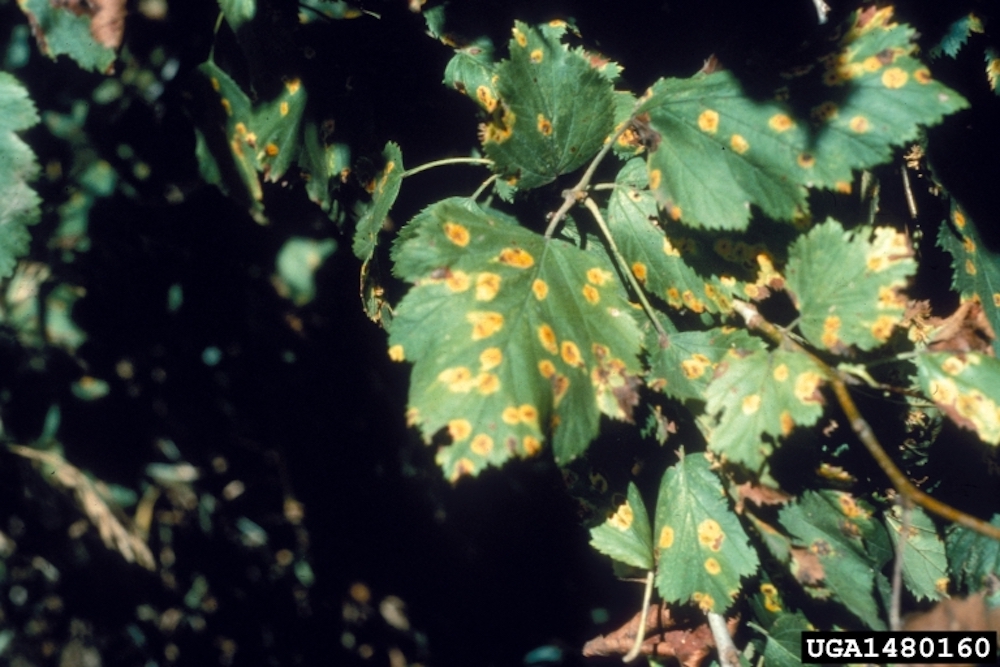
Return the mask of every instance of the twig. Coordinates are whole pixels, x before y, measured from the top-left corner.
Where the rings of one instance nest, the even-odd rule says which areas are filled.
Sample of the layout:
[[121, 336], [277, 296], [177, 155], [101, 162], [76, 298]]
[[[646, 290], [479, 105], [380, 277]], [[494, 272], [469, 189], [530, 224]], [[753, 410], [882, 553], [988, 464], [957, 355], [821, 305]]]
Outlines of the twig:
[[494, 173], [484, 181], [470, 197], [474, 201], [478, 199], [478, 198], [493, 182], [497, 180], [499, 174]]
[[907, 167], [904, 165], [900, 167], [907, 204], [912, 219], [916, 219], [918, 216], [917, 206], [911, 187]]
[[632, 647], [628, 653], [623, 657], [623, 662], [628, 663], [634, 661], [641, 653], [643, 641], [644, 641], [649, 607], [652, 594], [654, 579], [654, 570], [649, 570], [647, 574], [642, 608], [638, 630]]
[[764, 319], [752, 304], [734, 299], [733, 307], [744, 319], [749, 327], [759, 330], [777, 344], [783, 345], [807, 355], [823, 370], [853, 430], [888, 477], [897, 491], [911, 502], [941, 517], [994, 539], [1000, 540], [1000, 528], [958, 510], [930, 496], [917, 488], [895, 464], [878, 441], [873, 431], [856, 406], [841, 376], [821, 359], [784, 334], [773, 324]]
[[492, 165], [493, 161], [487, 158], [461, 157], [445, 158], [429, 162], [404, 171], [401, 178], [405, 178], [436, 167], [454, 164], [475, 164]]
[[739, 653], [734, 643], [730, 634], [724, 617], [720, 614], [708, 611], [707, 616], [708, 623], [712, 633], [718, 653], [720, 665], [724, 667], [740, 667]]
[[668, 335], [657, 318], [656, 313], [648, 300], [642, 287], [633, 274], [624, 257], [619, 250], [609, 229], [597, 205], [591, 198], [587, 197], [583, 202], [594, 217], [602, 233], [605, 237], [613, 254], [621, 269], [637, 294], [640, 302], [662, 340], [668, 339]]

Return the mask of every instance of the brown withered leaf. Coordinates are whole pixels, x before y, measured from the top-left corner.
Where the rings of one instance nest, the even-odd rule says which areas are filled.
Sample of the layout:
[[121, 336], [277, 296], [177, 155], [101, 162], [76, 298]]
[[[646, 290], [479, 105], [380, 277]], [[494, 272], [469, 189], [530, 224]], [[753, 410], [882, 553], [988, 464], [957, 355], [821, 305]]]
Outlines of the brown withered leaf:
[[808, 549], [796, 547], [791, 547], [792, 565], [791, 570], [797, 581], [805, 586], [819, 586], [825, 577], [825, 570], [817, 555]]
[[103, 46], [110, 49], [116, 49], [121, 45], [123, 37], [126, 12], [126, 0], [50, 0], [51, 6], [59, 8], [63, 8], [78, 16], [85, 15], [91, 17], [90, 31], [95, 40]]
[[927, 324], [934, 327], [929, 337], [928, 349], [934, 352], [952, 351], [959, 352], [975, 351], [994, 356], [992, 341], [997, 337], [977, 297], [963, 302], [955, 312], [946, 318], [928, 318]]
[[[674, 657], [684, 667], [699, 667], [716, 646], [708, 623], [675, 619], [666, 605], [650, 608], [646, 618], [646, 635], [640, 654], [660, 658]], [[602, 657], [627, 654], [632, 648], [639, 628], [641, 611], [627, 623], [613, 632], [587, 642], [582, 650], [585, 657]], [[727, 618], [727, 626], [731, 635], [735, 633], [739, 624], [739, 617]]]
[[940, 601], [927, 611], [910, 615], [904, 621], [902, 630], [919, 632], [934, 631], [1000, 631], [1000, 608], [989, 609], [985, 601], [986, 592], [985, 591], [963, 598], [953, 598]]
[[781, 505], [787, 503], [792, 498], [780, 489], [749, 481], [736, 486], [738, 498], [736, 505], [737, 513], [742, 513], [743, 505], [744, 501], [749, 501], [760, 507], [767, 505]]

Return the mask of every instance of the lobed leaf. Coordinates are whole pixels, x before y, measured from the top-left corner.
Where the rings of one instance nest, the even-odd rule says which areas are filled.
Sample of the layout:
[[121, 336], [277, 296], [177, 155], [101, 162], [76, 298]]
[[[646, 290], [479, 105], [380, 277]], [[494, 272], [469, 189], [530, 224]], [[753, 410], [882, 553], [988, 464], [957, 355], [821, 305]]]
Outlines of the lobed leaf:
[[489, 122], [484, 127], [482, 136], [485, 153], [496, 162], [496, 168], [503, 176], [516, 178], [519, 189], [528, 189], [547, 184], [560, 175], [575, 170], [595, 155], [613, 128], [614, 112], [612, 84], [577, 51], [568, 49], [560, 40], [567, 28], [560, 21], [534, 28], [517, 21], [513, 30], [509, 58], [496, 65], [496, 90], [500, 99]]
[[[946, 544], [950, 571], [955, 583], [962, 591], [972, 593], [989, 586], [989, 577], [1000, 575], [1000, 542], [957, 524], [953, 524], [948, 530]], [[993, 515], [990, 525], [1000, 527], [1000, 515]]]
[[390, 337], [390, 357], [414, 361], [410, 390], [409, 421], [420, 426], [428, 442], [442, 428], [452, 442], [439, 450], [438, 459], [449, 479], [478, 472], [488, 465], [500, 465], [512, 456], [534, 456], [551, 428], [556, 460], [565, 462], [583, 452], [597, 432], [600, 413], [629, 421], [637, 396], [641, 335], [614, 269], [604, 255], [583, 251], [563, 241], [545, 238], [520, 226], [515, 219], [466, 199], [452, 198], [430, 206], [405, 227], [393, 250], [396, 274], [415, 285], [398, 306]]
[[774, 438], [787, 436], [796, 425], [811, 426], [822, 414], [823, 399], [819, 391], [824, 372], [808, 355], [781, 349], [769, 352], [761, 349], [736, 348], [728, 351], [715, 370], [715, 374], [705, 393], [707, 404], [700, 425], [712, 451], [755, 470], [760, 468], [773, 449], [773, 445], [760, 437], [765, 434]]
[[32, 127], [39, 119], [36, 109], [26, 90], [14, 76], [0, 71], [0, 278], [10, 277], [19, 258], [28, 252], [31, 236], [26, 228], [40, 220], [40, 198], [28, 184], [39, 173], [39, 166], [34, 152], [16, 133]]
[[864, 227], [846, 233], [838, 222], [832, 219], [815, 227], [791, 246], [785, 274], [788, 291], [800, 313], [799, 324], [801, 331], [811, 342], [836, 352], [843, 352], [846, 346], [855, 345], [865, 351], [884, 344], [902, 318], [907, 302], [901, 290], [916, 267], [909, 242], [905, 235], [887, 227], [872, 229]]
[[975, 431], [982, 440], [993, 445], [1000, 444], [1000, 406], [996, 403], [1000, 393], [1000, 360], [977, 352], [938, 352], [918, 354], [914, 360], [918, 370], [918, 377], [922, 390], [950, 419], [963, 428]]
[[[955, 228], [951, 228], [946, 224], [942, 224], [938, 234], [937, 245], [951, 254], [953, 275], [952, 286], [960, 295], [962, 300], [978, 299], [995, 334], [1000, 334], [1000, 255], [992, 251], [984, 245], [975, 222], [968, 218], [960, 208], [953, 202], [950, 217]], [[1000, 354], [1000, 340], [994, 339], [992, 343], [995, 354]]]
[[383, 150], [384, 165], [372, 184], [372, 202], [358, 221], [352, 247], [354, 254], [363, 261], [368, 260], [372, 255], [376, 246], [377, 236], [387, 216], [399, 193], [404, 172], [401, 151], [396, 143], [388, 142]]
[[266, 180], [272, 182], [278, 181], [285, 173], [294, 160], [298, 157], [302, 116], [306, 105], [307, 95], [300, 79], [294, 78], [285, 81], [280, 93], [275, 99], [260, 103], [254, 107], [249, 129], [256, 135], [255, 145], [258, 169], [263, 172]]
[[640, 493], [635, 484], [630, 481], [626, 501], [602, 524], [591, 529], [591, 545], [600, 552], [628, 565], [646, 570], [652, 569], [654, 565], [654, 557], [652, 541], [652, 530], [648, 515]]
[[[929, 516], [920, 507], [912, 507], [909, 512], [908, 528], [903, 551], [903, 579], [906, 586], [918, 600], [928, 599], [937, 600], [946, 596], [948, 584], [947, 565], [945, 546]], [[895, 505], [885, 516], [894, 549], [899, 551], [903, 530], [903, 522], [899, 505]]]
[[487, 38], [480, 38], [469, 45], [456, 49], [455, 54], [446, 66], [443, 84], [454, 88], [472, 99], [488, 113], [493, 113], [497, 108], [499, 96], [495, 84], [495, 64], [493, 60], [493, 43]]
[[756, 573], [760, 562], [737, 517], [725, 501], [725, 493], [716, 475], [710, 470], [708, 460], [703, 455], [689, 455], [667, 470], [662, 478], [656, 510], [654, 533], [659, 554], [655, 583], [661, 596], [669, 602], [695, 602], [703, 611], [721, 613], [730, 607], [739, 593], [742, 579]]
[[112, 72], [116, 55], [115, 49], [102, 45], [92, 32], [90, 11], [94, 11], [87, 7], [81, 12], [48, 0], [19, 0], [18, 4], [30, 22], [40, 52], [54, 60], [60, 55], [69, 55], [82, 69], [107, 73]]
[[951, 58], [955, 58], [968, 39], [971, 33], [984, 33], [984, 26], [982, 20], [973, 13], [969, 13], [951, 23], [939, 42], [928, 51], [928, 57], [932, 59], [945, 55]]
[[803, 81], [813, 82], [821, 95], [804, 119], [793, 110], [798, 98], [759, 102], [748, 97], [731, 71], [704, 72], [687, 79], [661, 79], [653, 85], [637, 113], [655, 134], [648, 161], [651, 189], [670, 216], [693, 226], [717, 229], [744, 229], [749, 221], [751, 204], [759, 207], [766, 216], [778, 220], [795, 220], [807, 215], [806, 186], [851, 191], [852, 170], [866, 168], [889, 160], [892, 147], [916, 137], [919, 125], [936, 124], [945, 115], [968, 106], [960, 95], [933, 80], [925, 66], [913, 57], [912, 28], [891, 23], [891, 6], [877, 12], [858, 12], [850, 20], [835, 52], [825, 56]]
[[764, 662], [770, 667], [800, 667], [802, 663], [801, 659], [802, 633], [813, 629], [807, 618], [800, 612], [781, 614], [767, 631], [762, 631], [767, 639], [764, 651]]
[[665, 340], [660, 340], [654, 330], [647, 334], [646, 346], [649, 351], [649, 386], [680, 400], [704, 400], [706, 390], [714, 375], [716, 368], [730, 350], [752, 351], [765, 349], [761, 340], [751, 337], [744, 329], [717, 328], [706, 331], [685, 331], [672, 334]]
[[249, 23], [254, 17], [256, 13], [256, 0], [218, 0], [220, 8], [226, 21], [234, 32], [238, 31], [244, 23]]

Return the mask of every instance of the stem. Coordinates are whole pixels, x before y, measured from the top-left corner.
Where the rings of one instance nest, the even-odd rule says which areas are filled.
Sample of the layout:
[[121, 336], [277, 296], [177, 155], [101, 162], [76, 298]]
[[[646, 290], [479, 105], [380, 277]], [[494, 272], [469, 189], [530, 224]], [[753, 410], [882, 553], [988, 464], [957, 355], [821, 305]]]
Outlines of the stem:
[[734, 299], [734, 308], [744, 319], [749, 327], [760, 331], [777, 344], [786, 345], [791, 349], [807, 354], [824, 372], [853, 430], [875, 460], [889, 478], [896, 490], [907, 500], [941, 517], [975, 531], [985, 536], [1000, 540], [1000, 528], [958, 510], [930, 496], [916, 487], [895, 464], [880, 444], [870, 426], [860, 413], [840, 375], [821, 359], [785, 335], [774, 325], [763, 318], [752, 304]]
[[646, 313], [662, 340], [668, 339], [668, 335], [657, 318], [656, 313], [647, 298], [643, 289], [633, 274], [624, 257], [619, 250], [609, 229], [596, 203], [588, 196], [583, 203], [590, 210], [607, 241], [614, 257], [636, 293]]
[[911, 502], [904, 496], [899, 499], [899, 504], [901, 515], [901, 529], [900, 538], [896, 546], [893, 568], [892, 591], [889, 615], [891, 631], [898, 631], [902, 628], [900, 612], [902, 589], [902, 574], [904, 562], [904, 555], [910, 526]]
[[405, 178], [429, 169], [441, 166], [456, 164], [477, 164], [492, 165], [493, 161], [487, 158], [459, 157], [453, 158], [446, 158], [429, 162], [410, 169], [403, 172], [402, 177]]
[[642, 608], [638, 630], [632, 647], [628, 653], [623, 657], [623, 662], [628, 663], [634, 661], [640, 654], [645, 635], [649, 607], [653, 588], [654, 578], [654, 570], [649, 570], [647, 574]]
[[739, 653], [732, 640], [726, 623], [724, 617], [720, 614], [712, 612], [707, 612], [707, 618], [716, 646], [719, 658], [720, 665], [727, 667], [740, 667]]
[[470, 197], [473, 200], [477, 200], [480, 195], [498, 178], [498, 174], [494, 173], [481, 184], [477, 189]]

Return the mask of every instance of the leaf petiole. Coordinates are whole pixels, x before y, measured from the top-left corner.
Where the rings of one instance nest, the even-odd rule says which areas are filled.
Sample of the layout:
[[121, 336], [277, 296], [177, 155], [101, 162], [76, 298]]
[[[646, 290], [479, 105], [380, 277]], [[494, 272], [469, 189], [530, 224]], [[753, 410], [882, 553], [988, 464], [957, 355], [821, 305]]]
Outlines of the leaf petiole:
[[455, 164], [475, 164], [492, 165], [493, 161], [487, 158], [461, 157], [455, 157], [453, 158], [445, 158], [429, 162], [407, 170], [402, 175], [403, 178], [437, 167]]

